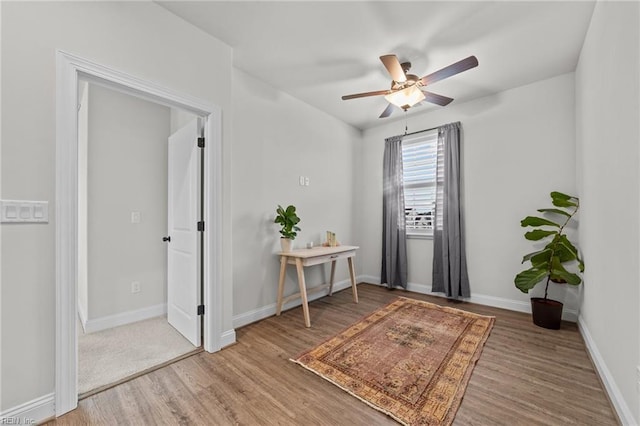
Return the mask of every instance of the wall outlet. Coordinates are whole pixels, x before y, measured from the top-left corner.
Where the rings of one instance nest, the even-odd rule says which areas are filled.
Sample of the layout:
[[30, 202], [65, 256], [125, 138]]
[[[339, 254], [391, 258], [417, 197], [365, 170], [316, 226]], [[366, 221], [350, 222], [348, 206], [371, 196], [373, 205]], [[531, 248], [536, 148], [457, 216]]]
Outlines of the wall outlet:
[[141, 290], [140, 286], [140, 282], [136, 281], [132, 282], [131, 283], [131, 293], [139, 293]]
[[131, 214], [131, 223], [135, 224], [140, 223], [141, 219], [141, 215], [140, 212], [136, 211], [132, 211]]
[[307, 176], [300, 175], [299, 178], [299, 185], [302, 186], [309, 186], [310, 180], [311, 179]]

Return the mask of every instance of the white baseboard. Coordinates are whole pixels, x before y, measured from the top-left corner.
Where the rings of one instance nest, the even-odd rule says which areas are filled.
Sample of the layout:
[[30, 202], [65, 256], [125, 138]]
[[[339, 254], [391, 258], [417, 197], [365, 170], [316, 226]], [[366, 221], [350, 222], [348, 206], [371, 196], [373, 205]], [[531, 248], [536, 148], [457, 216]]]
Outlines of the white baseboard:
[[613, 377], [599, 351], [597, 346], [590, 333], [581, 315], [578, 319], [578, 326], [586, 345], [588, 351], [599, 375], [604, 385], [606, 391], [623, 426], [637, 426], [638, 422], [634, 417], [630, 409], [626, 403]]
[[[275, 315], [276, 311], [276, 303], [274, 303], [233, 317], [233, 327], [238, 328], [269, 317]], [[351, 283], [349, 279], [334, 283], [333, 290], [338, 291], [345, 289], [351, 286]], [[297, 299], [298, 300], [291, 301], [285, 304], [282, 309], [284, 311], [301, 305], [301, 300]], [[307, 300], [311, 301], [326, 296], [328, 293], [328, 288], [326, 291], [322, 291], [309, 296]]]
[[140, 309], [94, 319], [87, 320], [84, 327], [86, 333], [91, 333], [119, 326], [144, 320], [168, 314], [167, 313], [167, 304], [159, 304], [156, 305]]
[[222, 333], [220, 341], [221, 345], [221, 348], [231, 345], [235, 343], [236, 343], [236, 336], [235, 329], [231, 329]]
[[0, 413], [0, 424], [12, 424], [21, 425], [38, 424], [55, 417], [55, 400], [54, 393], [51, 393], [24, 403]]
[[84, 333], [87, 333], [86, 328], [86, 317], [83, 310], [79, 306], [78, 308], [78, 316]]
[[81, 302], [81, 298], [78, 297], [77, 304], [77, 313], [81, 323], [83, 330], [84, 330], [86, 326], [86, 322], [88, 315], [88, 308], [86, 303], [87, 301], [86, 300], [82, 301]]
[[[463, 299], [468, 302], [525, 313], [531, 313], [531, 307], [530, 302], [526, 301], [515, 300], [492, 296], [479, 294], [472, 294], [470, 298]], [[441, 293], [435, 293], [431, 291], [431, 285], [420, 284], [416, 283], [408, 283], [407, 290], [418, 293], [439, 297], [446, 297]], [[571, 309], [563, 309], [562, 319], [571, 322], [577, 322], [578, 318], [578, 311]], [[380, 278], [367, 275], [358, 276], [358, 282], [363, 282], [380, 285]]]
[[357, 278], [357, 282], [361, 283], [359, 282], [374, 284], [380, 285], [380, 277], [376, 277], [368, 275], [359, 275]]

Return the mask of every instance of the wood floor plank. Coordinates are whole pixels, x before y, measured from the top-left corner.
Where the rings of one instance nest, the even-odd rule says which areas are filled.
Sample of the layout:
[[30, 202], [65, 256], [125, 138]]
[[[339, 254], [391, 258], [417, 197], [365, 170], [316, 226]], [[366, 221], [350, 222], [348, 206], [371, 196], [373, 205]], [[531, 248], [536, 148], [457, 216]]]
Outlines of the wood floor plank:
[[78, 409], [49, 423], [53, 425], [178, 425], [394, 425], [394, 421], [323, 379], [288, 360], [327, 339], [398, 296], [410, 297], [496, 317], [496, 323], [473, 374], [453, 425], [546, 425], [614, 425], [618, 422], [586, 351], [584, 342], [575, 324], [563, 323], [562, 329], [555, 331], [542, 329], [532, 324], [530, 315], [468, 303], [453, 303], [441, 298], [402, 291], [389, 291], [379, 286], [359, 284], [359, 304], [353, 304], [349, 288], [310, 303], [309, 308], [312, 328], [305, 327], [301, 308], [296, 308], [236, 330], [238, 343], [215, 354], [202, 352], [80, 401]]

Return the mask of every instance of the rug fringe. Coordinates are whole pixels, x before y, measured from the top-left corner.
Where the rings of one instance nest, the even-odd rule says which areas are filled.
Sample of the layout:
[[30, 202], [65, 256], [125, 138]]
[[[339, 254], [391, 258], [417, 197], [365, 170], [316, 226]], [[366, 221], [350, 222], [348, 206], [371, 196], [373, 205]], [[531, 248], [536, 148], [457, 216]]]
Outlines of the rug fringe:
[[405, 422], [384, 409], [375, 405], [372, 403], [355, 394], [351, 391], [338, 383], [314, 370], [303, 364], [297, 360], [290, 358], [289, 360], [301, 366], [307, 370], [326, 380], [369, 406], [382, 413], [390, 417], [399, 423], [404, 426], [410, 426], [410, 424]]

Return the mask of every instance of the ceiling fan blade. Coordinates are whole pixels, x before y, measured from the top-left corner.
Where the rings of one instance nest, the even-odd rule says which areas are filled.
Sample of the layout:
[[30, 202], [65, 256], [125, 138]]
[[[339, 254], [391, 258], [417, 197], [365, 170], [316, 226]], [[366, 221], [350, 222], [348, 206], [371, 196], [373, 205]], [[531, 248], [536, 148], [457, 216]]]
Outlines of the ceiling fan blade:
[[380, 57], [380, 59], [391, 76], [393, 80], [397, 82], [402, 83], [406, 82], [406, 78], [404, 70], [402, 68], [400, 63], [395, 55], [391, 54], [392, 55], [385, 55]]
[[386, 95], [392, 92], [391, 90], [380, 90], [378, 91], [366, 92], [348, 95], [342, 96], [342, 100], [347, 100], [357, 98], [372, 96], [375, 96]]
[[388, 105], [379, 117], [380, 118], [385, 118], [389, 116], [390, 116], [393, 111], [393, 109], [394, 105], [390, 103]]
[[452, 102], [455, 99], [444, 96], [437, 94], [431, 92], [423, 91], [423, 93], [425, 96], [424, 102], [425, 101], [436, 104], [441, 106], [445, 106]]
[[423, 86], [427, 86], [441, 80], [452, 76], [472, 68], [476, 67], [478, 65], [478, 61], [475, 56], [471, 56], [466, 58], [448, 66], [437, 71], [422, 78], [421, 82]]

